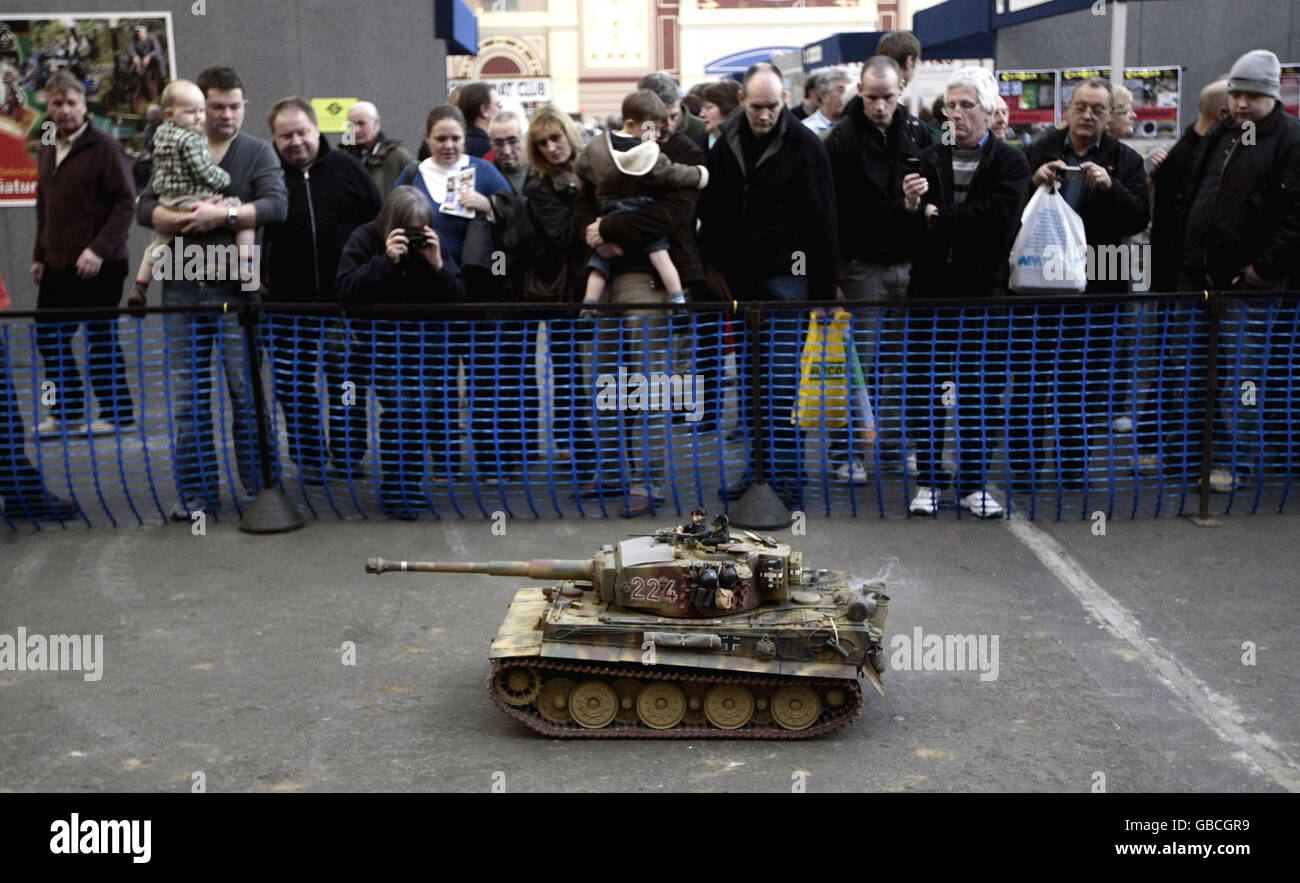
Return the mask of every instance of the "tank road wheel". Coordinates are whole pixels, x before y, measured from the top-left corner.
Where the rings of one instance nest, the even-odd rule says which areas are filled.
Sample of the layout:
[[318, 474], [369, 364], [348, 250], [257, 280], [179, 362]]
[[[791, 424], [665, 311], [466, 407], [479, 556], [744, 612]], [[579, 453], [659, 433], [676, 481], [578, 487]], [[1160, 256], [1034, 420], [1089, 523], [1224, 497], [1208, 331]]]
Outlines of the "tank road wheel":
[[584, 728], [595, 729], [607, 726], [615, 719], [619, 706], [617, 694], [611, 686], [600, 681], [586, 681], [571, 691], [569, 698], [569, 711], [575, 721]]
[[688, 681], [679, 685], [686, 698], [686, 709], [682, 722], [688, 726], [696, 726], [705, 724], [707, 720], [705, 709], [705, 696], [708, 691], [708, 684], [694, 681]]
[[513, 707], [522, 707], [530, 704], [537, 698], [541, 684], [540, 677], [534, 669], [522, 666], [513, 666], [500, 669], [494, 680], [494, 689], [504, 702]]
[[821, 710], [821, 702], [817, 695], [811, 688], [801, 685], [780, 687], [771, 699], [771, 711], [777, 723], [783, 728], [796, 731], [806, 729], [818, 720]]
[[754, 710], [754, 698], [746, 687], [735, 684], [722, 684], [712, 687], [706, 696], [704, 705], [707, 718], [716, 727], [726, 730], [737, 729], [745, 725], [750, 719]]
[[771, 698], [773, 691], [770, 686], [758, 685], [752, 689], [755, 707], [752, 717], [755, 724], [765, 725], [772, 723], [773, 719], [771, 708]]
[[657, 681], [645, 687], [637, 696], [636, 704], [639, 717], [644, 724], [655, 729], [668, 729], [677, 725], [682, 719], [686, 711], [686, 700], [682, 691], [672, 683]]
[[845, 688], [838, 686], [829, 686], [822, 689], [822, 701], [826, 708], [832, 711], [837, 711], [845, 706], [849, 700], [849, 693]]
[[551, 722], [559, 724], [569, 723], [572, 719], [569, 709], [569, 698], [575, 686], [572, 680], [565, 678], [555, 678], [545, 682], [540, 689], [537, 699], [537, 708], [542, 717]]
[[642, 682], [631, 678], [620, 678], [611, 683], [618, 698], [618, 710], [615, 717], [620, 723], [635, 724], [639, 719], [636, 707], [637, 696], [642, 688]]

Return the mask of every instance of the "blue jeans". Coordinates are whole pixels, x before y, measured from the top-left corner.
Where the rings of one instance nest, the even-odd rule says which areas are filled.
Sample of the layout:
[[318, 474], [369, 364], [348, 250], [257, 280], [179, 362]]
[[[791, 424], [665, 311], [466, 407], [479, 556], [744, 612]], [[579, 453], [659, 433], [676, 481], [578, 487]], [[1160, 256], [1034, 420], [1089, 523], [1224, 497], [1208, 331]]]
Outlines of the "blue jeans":
[[[220, 463], [215, 443], [216, 426], [212, 409], [212, 391], [215, 385], [210, 363], [214, 345], [223, 368], [229, 400], [237, 468], [242, 486], [249, 495], [262, 489], [249, 364], [244, 332], [235, 314], [175, 314], [166, 316], [169, 396], [171, 402], [174, 439], [173, 464], [175, 478], [182, 500], [196, 509], [195, 503], [217, 504], [220, 486]], [[204, 286], [188, 281], [166, 281], [161, 296], [164, 306], [211, 306], [226, 303], [243, 306], [248, 296], [233, 287]]]

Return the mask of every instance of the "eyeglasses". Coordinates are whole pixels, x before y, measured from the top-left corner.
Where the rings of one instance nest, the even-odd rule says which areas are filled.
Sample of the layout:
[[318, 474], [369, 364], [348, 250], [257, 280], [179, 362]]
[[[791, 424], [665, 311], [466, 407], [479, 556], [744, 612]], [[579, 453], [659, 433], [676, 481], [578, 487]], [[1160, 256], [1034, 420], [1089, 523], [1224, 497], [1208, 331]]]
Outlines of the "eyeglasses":
[[1078, 103], [1072, 103], [1071, 108], [1074, 112], [1099, 117], [1103, 117], [1109, 115], [1109, 108], [1103, 105], [1090, 105]]

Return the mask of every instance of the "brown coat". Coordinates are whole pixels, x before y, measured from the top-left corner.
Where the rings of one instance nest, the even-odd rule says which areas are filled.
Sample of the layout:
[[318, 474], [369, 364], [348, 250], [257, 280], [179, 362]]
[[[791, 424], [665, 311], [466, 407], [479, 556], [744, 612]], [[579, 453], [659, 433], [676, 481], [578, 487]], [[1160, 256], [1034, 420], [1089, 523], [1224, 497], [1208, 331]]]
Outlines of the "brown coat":
[[44, 146], [40, 155], [37, 194], [37, 232], [33, 258], [56, 269], [73, 265], [82, 251], [88, 246], [104, 261], [126, 260], [127, 256], [127, 237], [134, 210], [135, 190], [128, 159], [118, 142], [91, 122], [73, 144], [62, 164], [55, 168], [55, 145]]

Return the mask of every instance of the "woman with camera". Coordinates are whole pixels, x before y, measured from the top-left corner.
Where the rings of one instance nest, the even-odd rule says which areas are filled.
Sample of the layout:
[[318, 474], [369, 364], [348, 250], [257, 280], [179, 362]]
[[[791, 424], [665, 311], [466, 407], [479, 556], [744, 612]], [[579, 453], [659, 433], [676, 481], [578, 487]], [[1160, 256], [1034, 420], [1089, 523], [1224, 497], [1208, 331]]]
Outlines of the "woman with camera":
[[[480, 217], [495, 222], [490, 197], [499, 192], [512, 193], [509, 183], [493, 164], [465, 152], [466, 119], [457, 107], [445, 104], [431, 110], [426, 120], [425, 142], [431, 155], [405, 169], [396, 183], [413, 185], [426, 199], [434, 212], [432, 225], [453, 260], [463, 271], [468, 301], [497, 302], [508, 296], [496, 267], [485, 267], [483, 251], [489, 252], [488, 264], [495, 263], [496, 247], [481, 249], [472, 262], [464, 249], [473, 224], [481, 223]], [[464, 358], [470, 383], [470, 422], [474, 453], [475, 482], [494, 485], [518, 473], [524, 457], [523, 423], [525, 378], [525, 323], [518, 321], [488, 322], [489, 316], [475, 315], [473, 325], [468, 321], [452, 323], [447, 330], [457, 358]], [[453, 387], [448, 393], [448, 403], [455, 404], [456, 361], [452, 359], [444, 382]], [[459, 457], [448, 452], [447, 469], [454, 476]], [[448, 413], [448, 424], [459, 425], [456, 414]], [[505, 255], [505, 266], [515, 256]], [[465, 183], [472, 176], [472, 187]]]
[[[385, 512], [409, 520], [429, 505], [425, 472], [425, 445], [450, 460], [451, 433], [447, 417], [449, 399], [454, 399], [455, 362], [445, 323], [403, 317], [354, 321], [359, 364], [371, 364], [373, 376], [367, 379], [376, 391], [382, 411], [379, 428], [380, 498]], [[357, 227], [341, 254], [335, 290], [343, 306], [356, 310], [375, 304], [415, 304], [433, 306], [464, 301], [465, 293], [460, 270], [437, 229], [430, 201], [413, 186], [397, 186], [389, 195], [374, 222]]]

